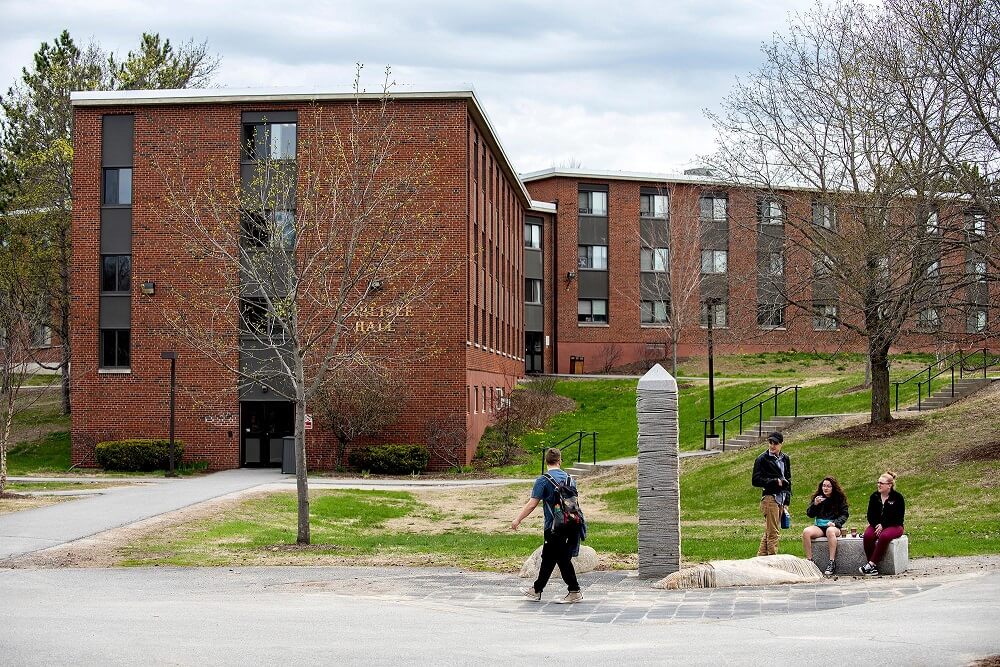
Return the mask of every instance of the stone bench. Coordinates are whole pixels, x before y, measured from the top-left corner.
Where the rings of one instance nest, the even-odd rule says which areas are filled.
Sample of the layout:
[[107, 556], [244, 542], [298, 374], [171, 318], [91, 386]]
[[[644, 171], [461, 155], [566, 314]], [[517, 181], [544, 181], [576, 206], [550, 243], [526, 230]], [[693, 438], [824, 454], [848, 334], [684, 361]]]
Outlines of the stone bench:
[[[859, 575], [858, 569], [867, 562], [861, 536], [856, 537], [842, 537], [838, 538], [835, 574], [840, 575]], [[877, 564], [880, 574], [900, 574], [908, 569], [908, 536], [905, 534], [900, 537], [891, 541], [882, 560]], [[813, 539], [813, 553], [812, 560], [822, 572], [829, 562], [828, 541], [826, 537]]]

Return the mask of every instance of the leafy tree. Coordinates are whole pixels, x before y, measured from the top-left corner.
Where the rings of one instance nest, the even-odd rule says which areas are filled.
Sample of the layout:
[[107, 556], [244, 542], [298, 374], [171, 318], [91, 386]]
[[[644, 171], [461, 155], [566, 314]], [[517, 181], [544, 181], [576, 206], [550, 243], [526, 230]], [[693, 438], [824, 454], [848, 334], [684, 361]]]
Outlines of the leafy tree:
[[72, 201], [72, 119], [70, 92], [118, 88], [199, 86], [209, 82], [218, 65], [218, 60], [208, 55], [206, 44], [185, 43], [177, 49], [157, 34], [143, 34], [139, 49], [121, 58], [105, 53], [96, 43], [80, 48], [65, 29], [52, 43], [43, 43], [35, 54], [31, 66], [23, 68], [21, 77], [0, 100], [0, 148], [7, 173], [8, 207], [23, 212], [8, 222], [45, 241], [30, 249], [38, 254], [30, 264], [37, 271], [44, 271], [54, 315], [52, 325], [61, 342], [62, 394], [63, 412], [70, 412], [69, 376], [68, 370], [71, 357], [70, 324], [70, 228]]

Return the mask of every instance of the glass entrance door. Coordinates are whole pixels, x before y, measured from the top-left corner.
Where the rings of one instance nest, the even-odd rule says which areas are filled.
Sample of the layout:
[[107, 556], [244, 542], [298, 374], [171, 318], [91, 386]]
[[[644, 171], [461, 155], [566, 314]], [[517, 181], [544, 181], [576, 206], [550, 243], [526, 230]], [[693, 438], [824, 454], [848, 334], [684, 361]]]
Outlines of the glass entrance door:
[[525, 369], [526, 373], [543, 373], [543, 332], [525, 332]]
[[291, 402], [281, 401], [255, 402], [241, 402], [241, 467], [277, 467], [281, 465], [282, 457], [282, 437], [294, 435], [294, 407]]

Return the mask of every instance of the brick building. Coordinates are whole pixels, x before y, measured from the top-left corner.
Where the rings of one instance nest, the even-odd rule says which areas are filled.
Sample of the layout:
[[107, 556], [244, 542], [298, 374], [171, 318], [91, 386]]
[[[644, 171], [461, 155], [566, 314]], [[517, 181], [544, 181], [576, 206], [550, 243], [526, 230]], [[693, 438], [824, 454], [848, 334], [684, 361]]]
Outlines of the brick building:
[[[344, 124], [357, 100], [353, 95], [287, 94], [193, 90], [74, 93], [73, 306], [73, 463], [93, 465], [93, 445], [100, 440], [129, 437], [163, 437], [167, 430], [169, 364], [160, 357], [165, 350], [178, 351], [178, 437], [185, 442], [187, 459], [208, 460], [213, 468], [278, 464], [282, 455], [276, 438], [289, 434], [293, 413], [287, 400], [275, 400], [276, 386], [240, 381], [250, 353], [242, 338], [228, 359], [213, 361], [168, 325], [169, 312], [184, 312], [172, 295], [193, 293], [194, 286], [236, 280], [237, 269], [183, 253], [185, 228], [164, 221], [172, 216], [165, 172], [212, 172], [216, 178], [246, 185], [245, 172], [254, 165], [242, 148], [245, 139], [298, 167], [299, 191], [310, 170], [295, 150], [332, 141], [329, 128]], [[422, 442], [430, 425], [445, 424], [460, 438], [458, 458], [468, 462], [498, 400], [523, 373], [523, 217], [530, 200], [473, 91], [394, 94], [392, 105], [393, 123], [402, 136], [397, 159], [430, 165], [415, 199], [434, 223], [440, 238], [433, 296], [401, 313], [392, 346], [406, 373], [408, 400], [401, 419], [381, 437], [386, 442]], [[242, 306], [221, 299], [216, 303], [192, 303], [185, 319], [200, 321], [217, 318], [237, 336]], [[318, 424], [307, 435], [311, 466], [330, 467], [335, 439]], [[362, 329], [378, 325], [376, 300], [356, 317]], [[405, 363], [429, 339], [435, 351]], [[227, 224], [239, 230], [241, 218], [235, 211]], [[379, 95], [361, 96], [364, 104], [378, 104]], [[252, 299], [240, 289], [240, 305]]]
[[[378, 438], [382, 442], [424, 442], [430, 429], [444, 426], [459, 438], [457, 458], [469, 462], [498, 402], [526, 372], [592, 372], [640, 361], [666, 358], [675, 344], [680, 355], [701, 354], [709, 316], [718, 330], [717, 343], [722, 351], [863, 349], [863, 341], [835, 325], [839, 296], [811, 259], [796, 251], [795, 230], [781, 223], [791, 214], [824, 225], [835, 214], [800, 191], [771, 200], [760, 193], [726, 186], [702, 172], [673, 175], [550, 169], [519, 177], [472, 90], [395, 93], [391, 106], [401, 138], [399, 160], [431, 165], [414, 196], [436, 224], [434, 295], [407, 311], [382, 342], [403, 362], [409, 398], [401, 419]], [[74, 93], [74, 159], [72, 343], [73, 462], [93, 465], [93, 445], [100, 440], [130, 437], [161, 437], [166, 433], [168, 365], [160, 356], [166, 350], [178, 351], [178, 437], [185, 442], [188, 459], [208, 460], [213, 468], [279, 464], [277, 438], [290, 432], [292, 411], [273, 384], [240, 380], [252, 354], [242, 340], [229, 359], [211, 360], [194, 344], [177, 336], [167, 313], [172, 309], [191, 321], [219, 321], [222, 332], [239, 336], [243, 305], [254, 297], [240, 289], [238, 302], [221, 300], [191, 305], [175, 296], [189, 293], [197, 281], [239, 281], [237, 268], [180, 252], [186, 232], [170, 209], [165, 162], [194, 173], [222, 174], [245, 187], [254, 162], [245, 145], [258, 145], [297, 167], [299, 191], [307, 174], [302, 146], [333, 151], [328, 127], [342, 127], [356, 101], [354, 95], [194, 90]], [[980, 344], [998, 329], [990, 308], [1000, 297], [986, 282], [968, 290], [967, 343]], [[311, 467], [331, 467], [335, 438], [318, 423], [307, 435]], [[904, 340], [906, 349], [933, 349], [940, 340], [929, 326]], [[799, 316], [781, 300], [798, 289], [812, 309]], [[375, 301], [358, 316], [357, 327], [380, 325]], [[222, 223], [238, 231], [242, 219], [235, 213]], [[425, 355], [420, 346], [430, 340], [436, 353]], [[362, 96], [364, 104], [376, 104], [379, 96]]]

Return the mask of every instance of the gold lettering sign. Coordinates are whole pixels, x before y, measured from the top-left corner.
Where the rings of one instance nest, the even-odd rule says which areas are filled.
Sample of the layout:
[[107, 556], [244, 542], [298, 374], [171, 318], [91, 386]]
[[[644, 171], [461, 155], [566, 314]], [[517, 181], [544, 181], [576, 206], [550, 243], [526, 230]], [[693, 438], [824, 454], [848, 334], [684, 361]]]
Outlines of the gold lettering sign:
[[355, 333], [390, 332], [395, 332], [395, 319], [402, 317], [412, 317], [413, 313], [412, 306], [391, 306], [365, 305], [358, 308], [358, 314], [354, 326]]

